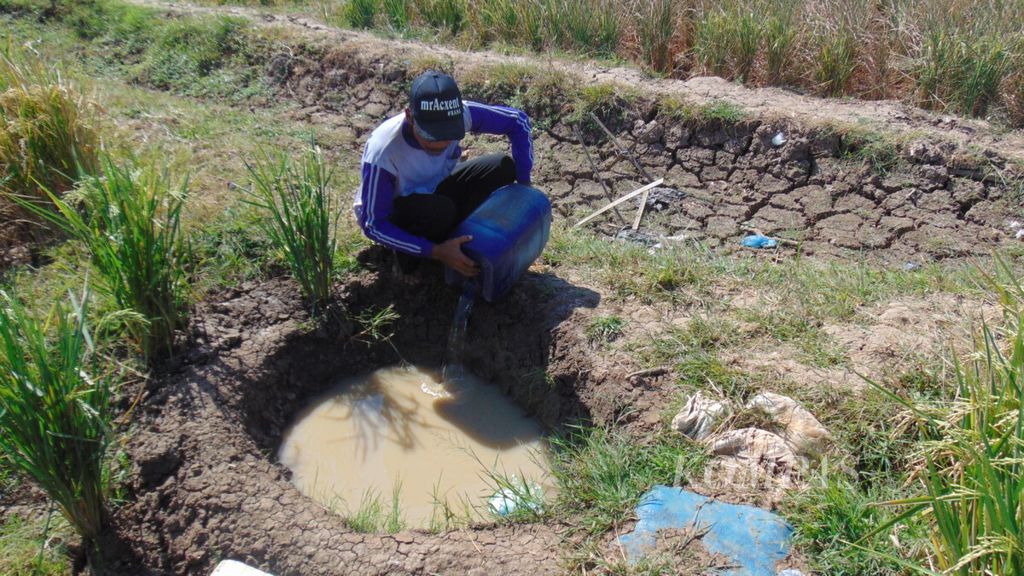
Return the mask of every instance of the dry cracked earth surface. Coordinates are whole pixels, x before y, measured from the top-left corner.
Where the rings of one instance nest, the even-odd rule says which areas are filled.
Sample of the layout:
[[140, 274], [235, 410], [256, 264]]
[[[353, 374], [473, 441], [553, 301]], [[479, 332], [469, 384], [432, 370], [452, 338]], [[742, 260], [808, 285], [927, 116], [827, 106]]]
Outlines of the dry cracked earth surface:
[[[128, 451], [136, 467], [130, 502], [116, 512], [105, 542], [114, 574], [205, 574], [222, 558], [238, 559], [282, 576], [344, 574], [558, 574], [577, 538], [559, 521], [514, 525], [481, 525], [439, 534], [406, 530], [393, 535], [355, 534], [341, 518], [299, 494], [273, 455], [292, 416], [340, 374], [363, 372], [398, 361], [436, 365], [443, 354], [457, 295], [434, 277], [409, 283], [392, 276], [388, 260], [368, 249], [363, 269], [337, 288], [336, 309], [357, 313], [394, 304], [402, 321], [390, 343], [366, 343], [345, 313], [319, 326], [308, 319], [290, 279], [270, 279], [215, 293], [197, 306], [180, 355], [141, 390]], [[634, 70], [597, 68], [587, 64], [545, 61], [584, 83], [613, 82], [641, 89], [644, 94], [731, 101], [747, 111], [740, 121], [706, 119], [678, 120], [661, 113], [654, 99], [630, 101], [606, 122], [652, 177], [666, 179], [647, 201], [645, 220], [638, 231], [628, 230], [636, 205], [595, 225], [601, 233], [650, 246], [692, 242], [741, 257], [786, 259], [797, 253], [828, 258], [866, 258], [880, 266], [900, 266], [981, 255], [1018, 243], [1007, 223], [1019, 213], [1012, 164], [1024, 155], [1020, 132], [1003, 134], [983, 123], [937, 116], [890, 102], [822, 101], [775, 89], [750, 90], [715, 79], [653, 80]], [[499, 305], [479, 304], [469, 327], [466, 364], [501, 387], [549, 428], [581, 420], [620, 426], [639, 437], [665, 425], [666, 407], [677, 401], [672, 368], [645, 371], [630, 346], [686, 327], [697, 314], [692, 305], [624, 299], [591, 281], [584, 270], [537, 265]], [[488, 64], [529, 59], [486, 53], [465, 53], [334, 29], [300, 16], [259, 15], [251, 10], [148, 3], [174, 13], [231, 13], [293, 33], [293, 44], [267, 61], [266, 75], [295, 120], [333, 127], [341, 144], [357, 152], [378, 121], [402, 109], [411, 61], [425, 53], [451, 61], [457, 75]], [[973, 321], [997, 316], [996, 308], [956, 295], [893, 300], [859, 312], [854, 321], [822, 327], [849, 360], [841, 366], [817, 367], [784, 345], [758, 348], [724, 356], [726, 366], [842, 396], [864, 386], [860, 374], [881, 377], [925, 353], [968, 343]], [[634, 165], [592, 127], [584, 131], [583, 146], [565, 117], [536, 127], [535, 184], [549, 194], [559, 218], [572, 222], [646, 182]], [[850, 155], [842, 136], [827, 123], [864, 124], [908, 136], [898, 150], [899, 169], [885, 170]], [[772, 308], [774, 296], [747, 288], [714, 287], [719, 312]], [[750, 227], [790, 241], [768, 255], [742, 252], [737, 243]], [[624, 317], [626, 327], [612, 346], [596, 344], [587, 331], [594, 317]], [[737, 501], [756, 501], [722, 486], [695, 485], [699, 491]], [[469, 139], [467, 148], [472, 155], [495, 149], [499, 142]]]

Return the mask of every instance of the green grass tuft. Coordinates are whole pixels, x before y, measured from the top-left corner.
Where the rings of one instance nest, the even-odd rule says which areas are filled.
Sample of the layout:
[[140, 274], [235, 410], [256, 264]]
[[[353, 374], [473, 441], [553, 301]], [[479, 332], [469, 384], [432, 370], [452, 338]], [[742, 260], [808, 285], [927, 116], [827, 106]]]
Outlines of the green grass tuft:
[[697, 474], [702, 468], [706, 459], [705, 453], [697, 446], [675, 437], [663, 436], [648, 444], [638, 444], [621, 433], [600, 428], [579, 428], [569, 428], [567, 433], [552, 440], [552, 474], [558, 485], [558, 504], [566, 511], [579, 517], [578, 525], [592, 534], [603, 533], [618, 523], [632, 516], [632, 509], [638, 502], [643, 493], [656, 484], [671, 484]]

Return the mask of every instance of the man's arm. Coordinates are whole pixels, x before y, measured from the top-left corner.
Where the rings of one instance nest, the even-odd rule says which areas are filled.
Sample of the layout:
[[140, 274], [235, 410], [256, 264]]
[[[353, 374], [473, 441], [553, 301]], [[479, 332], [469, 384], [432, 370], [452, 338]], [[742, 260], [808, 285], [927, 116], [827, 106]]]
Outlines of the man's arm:
[[414, 235], [403, 230], [391, 222], [390, 218], [393, 210], [393, 203], [397, 178], [386, 170], [376, 165], [364, 162], [362, 166], [362, 179], [361, 194], [362, 206], [359, 223], [367, 237], [394, 250], [421, 257], [431, 257], [434, 246], [429, 240]]
[[510, 139], [512, 157], [515, 163], [516, 171], [516, 180], [520, 183], [528, 185], [531, 181], [531, 174], [533, 162], [533, 149], [531, 135], [531, 127], [529, 119], [525, 112], [514, 108], [501, 106], [487, 105], [470, 101], [464, 101], [470, 116], [469, 132], [504, 135]]

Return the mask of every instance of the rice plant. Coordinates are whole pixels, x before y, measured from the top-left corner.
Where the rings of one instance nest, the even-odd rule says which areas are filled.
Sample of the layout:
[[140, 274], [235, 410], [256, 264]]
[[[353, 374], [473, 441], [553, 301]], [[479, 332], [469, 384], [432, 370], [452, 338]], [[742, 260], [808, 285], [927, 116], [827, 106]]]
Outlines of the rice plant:
[[104, 500], [106, 492], [105, 455], [111, 436], [111, 390], [106, 378], [93, 378], [88, 371], [93, 347], [86, 324], [88, 313], [88, 294], [70, 298], [70, 308], [58, 303], [43, 322], [33, 318], [15, 296], [0, 291], [0, 451], [11, 465], [37, 483], [84, 540], [91, 557], [95, 542], [107, 519]]
[[397, 32], [405, 32], [410, 27], [411, 0], [381, 0], [381, 7], [386, 20], [391, 29]]
[[[130, 160], [120, 165], [108, 156], [101, 159], [102, 176], [88, 176], [70, 198], [62, 199], [49, 193], [56, 211], [25, 205], [79, 241], [88, 249], [93, 265], [101, 277], [100, 287], [111, 295], [118, 307], [136, 314], [143, 320], [129, 328], [133, 339], [148, 360], [171, 352], [175, 331], [185, 323], [186, 313], [187, 272], [185, 268], [188, 249], [180, 230], [180, 216], [187, 197], [187, 180], [181, 182], [175, 190], [167, 170], [150, 166], [139, 166]], [[80, 212], [74, 204], [79, 199], [84, 209]]]
[[761, 17], [755, 15], [751, 8], [740, 3], [732, 3], [705, 14], [703, 19], [696, 24], [694, 52], [697, 58], [705, 68], [725, 77], [737, 79], [742, 82], [748, 80], [759, 52], [762, 34]]
[[935, 406], [888, 393], [891, 398], [907, 407], [917, 417], [926, 440], [921, 447], [916, 477], [923, 493], [917, 497], [891, 501], [886, 504], [908, 508], [892, 522], [924, 522], [930, 531], [928, 567], [914, 566], [916, 573], [966, 576], [980, 574], [1024, 574], [1024, 405], [1024, 289], [1005, 262], [999, 261], [999, 275], [983, 275], [1003, 305], [1006, 318], [1006, 328], [983, 327], [978, 352], [965, 363], [954, 362], [958, 392], [953, 401]]
[[445, 31], [453, 36], [457, 35], [462, 31], [467, 19], [467, 0], [424, 0], [417, 4], [418, 12], [427, 25], [435, 29]]
[[72, 188], [80, 172], [95, 173], [99, 141], [90, 117], [93, 105], [76, 90], [72, 83], [55, 69], [32, 54], [0, 53], [0, 171], [4, 176], [0, 183], [0, 191], [25, 197], [46, 200], [45, 190], [61, 193]]
[[244, 201], [265, 211], [271, 217], [264, 223], [264, 230], [275, 246], [282, 254], [305, 299], [315, 315], [329, 301], [334, 271], [334, 255], [337, 248], [337, 232], [338, 222], [336, 202], [331, 188], [332, 174], [319, 147], [313, 147], [297, 162], [283, 154], [273, 156], [265, 154], [254, 162], [245, 163], [253, 184]]
[[634, 25], [637, 35], [642, 62], [656, 72], [663, 73], [670, 73], [674, 66], [672, 47], [672, 41], [676, 31], [677, 17], [674, 0], [648, 0], [641, 3], [637, 11], [634, 15]]
[[550, 16], [548, 20], [553, 42], [564, 48], [587, 54], [599, 56], [614, 56], [620, 42], [622, 33], [618, 13], [617, 3], [609, 0], [549, 0], [547, 7]]
[[344, 4], [343, 11], [344, 20], [353, 28], [366, 29], [374, 26], [377, 15], [380, 10], [380, 0], [350, 0]]
[[798, 33], [794, 16], [796, 9], [796, 0], [787, 0], [776, 6], [764, 23], [763, 34], [765, 57], [765, 80], [769, 85], [786, 83], [790, 79], [789, 69], [795, 52]]
[[1011, 71], [1011, 54], [1007, 46], [997, 38], [990, 37], [970, 38], [959, 35], [951, 35], [939, 30], [934, 30], [928, 36], [922, 63], [917, 72], [918, 84], [925, 103], [941, 109], [949, 107], [968, 115], [983, 115], [990, 104], [998, 99], [998, 92], [1003, 81]]
[[857, 41], [852, 32], [846, 29], [842, 29], [836, 34], [822, 40], [820, 45], [815, 72], [815, 79], [819, 91], [826, 96], [839, 96], [844, 94], [853, 76], [857, 66]]

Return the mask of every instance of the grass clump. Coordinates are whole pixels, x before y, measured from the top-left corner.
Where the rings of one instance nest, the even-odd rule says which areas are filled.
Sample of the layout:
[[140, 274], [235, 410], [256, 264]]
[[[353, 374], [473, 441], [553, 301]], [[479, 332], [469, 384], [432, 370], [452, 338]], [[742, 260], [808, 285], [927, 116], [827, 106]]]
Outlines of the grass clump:
[[187, 181], [183, 181], [175, 191], [168, 171], [151, 166], [139, 166], [130, 161], [119, 164], [107, 156], [101, 160], [103, 176], [91, 176], [83, 180], [74, 196], [82, 203], [84, 215], [72, 204], [73, 200], [49, 195], [57, 211], [34, 208], [36, 212], [82, 243], [87, 248], [94, 266], [102, 280], [100, 286], [112, 296], [117, 306], [136, 315], [138, 321], [131, 324], [129, 330], [135, 342], [147, 358], [169, 353], [172, 348], [175, 331], [184, 324], [186, 316], [187, 245], [180, 230], [180, 218], [187, 196]]
[[437, 30], [445, 32], [452, 36], [456, 36], [463, 31], [467, 21], [467, 0], [425, 0], [418, 5], [418, 12], [428, 26]]
[[351, 0], [343, 5], [342, 12], [343, 20], [353, 28], [362, 29], [372, 28], [375, 23], [377, 15], [380, 10], [380, 4], [379, 0]]
[[640, 61], [654, 72], [665, 74], [670, 73], [675, 65], [673, 49], [673, 39], [676, 33], [677, 23], [676, 3], [672, 0], [651, 0], [650, 2], [640, 3], [633, 20], [632, 24], [635, 30], [640, 54]]
[[701, 470], [706, 459], [705, 453], [697, 446], [673, 437], [663, 436], [648, 444], [637, 443], [622, 433], [602, 428], [573, 427], [566, 434], [552, 440], [551, 472], [559, 487], [557, 499], [558, 505], [580, 517], [579, 526], [593, 534], [603, 533], [632, 514], [631, 510], [638, 502], [643, 493], [656, 484], [678, 484]]
[[857, 39], [851, 31], [844, 28], [837, 33], [829, 35], [822, 39], [818, 49], [817, 64], [814, 75], [818, 91], [825, 96], [836, 97], [845, 94], [858, 66]]
[[47, 190], [60, 194], [71, 189], [81, 173], [92, 173], [96, 171], [99, 139], [92, 122], [93, 106], [66, 77], [34, 55], [15, 52], [0, 53], [0, 172], [4, 175], [0, 182], [0, 193], [18, 195], [28, 200], [45, 199]]
[[723, 6], [704, 15], [703, 19], [696, 24], [694, 52], [698, 61], [709, 71], [727, 78], [744, 82], [749, 79], [760, 48], [763, 32], [761, 24], [762, 18], [747, 7], [736, 3], [725, 3]]
[[338, 214], [332, 187], [332, 174], [319, 147], [312, 147], [298, 163], [284, 154], [273, 157], [265, 155], [254, 163], [246, 163], [253, 183], [246, 202], [266, 212], [269, 218], [262, 227], [273, 244], [282, 254], [293, 276], [299, 284], [304, 298], [315, 314], [325, 306], [330, 298], [335, 269], [334, 261], [337, 244]]
[[88, 296], [71, 298], [71, 308], [55, 305], [45, 323], [31, 317], [16, 298], [0, 291], [0, 449], [9, 463], [38, 484], [85, 541], [90, 552], [106, 521], [105, 499], [107, 484], [104, 461], [111, 434], [110, 387], [105, 377], [93, 378], [87, 370], [91, 360], [92, 342], [87, 330]]
[[609, 57], [614, 56], [619, 46], [623, 32], [619, 15], [619, 3], [612, 0], [548, 0], [547, 9], [550, 14], [560, 16], [548, 20], [549, 33], [552, 43], [560, 47], [593, 57]]

